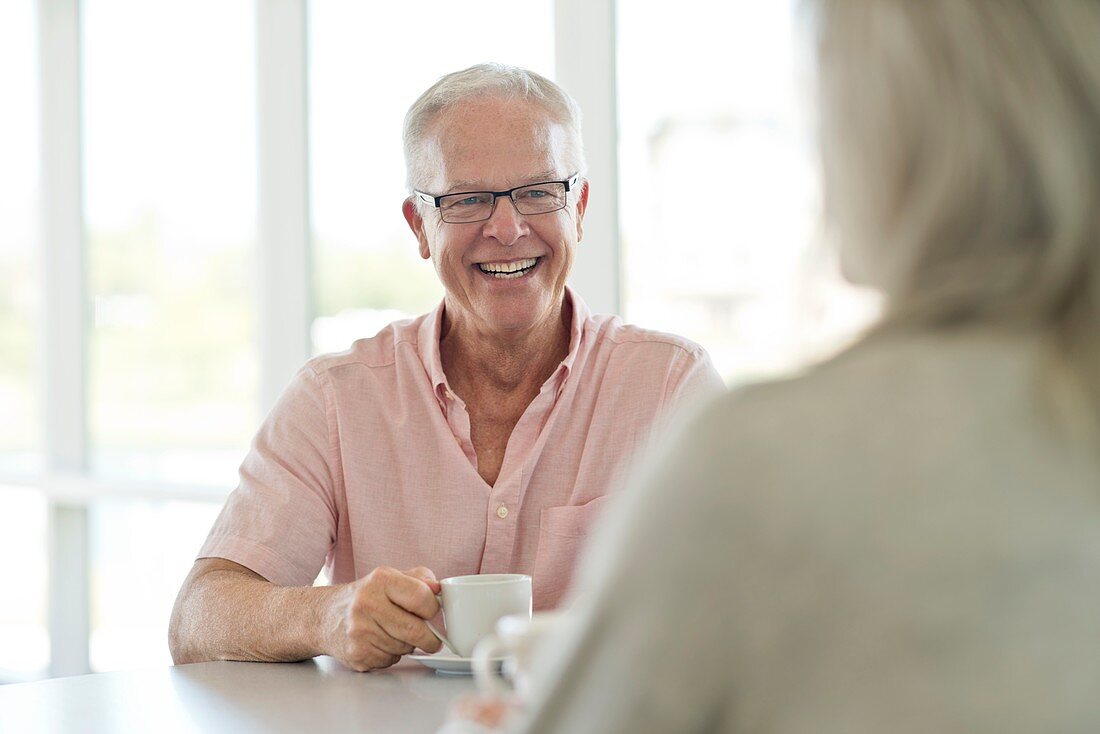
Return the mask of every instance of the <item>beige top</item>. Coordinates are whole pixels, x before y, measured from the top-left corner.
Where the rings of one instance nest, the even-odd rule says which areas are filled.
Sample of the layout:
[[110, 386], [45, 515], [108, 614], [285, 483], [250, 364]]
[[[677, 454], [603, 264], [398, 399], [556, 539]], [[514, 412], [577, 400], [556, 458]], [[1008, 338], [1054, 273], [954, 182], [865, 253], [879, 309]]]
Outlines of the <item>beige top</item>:
[[863, 345], [801, 377], [740, 391], [710, 406], [609, 512], [585, 565], [574, 625], [545, 652], [537, 677], [532, 732], [767, 732], [835, 734], [930, 732], [1100, 732], [1100, 440], [1078, 387], [1031, 338], [957, 335], [883, 339]]

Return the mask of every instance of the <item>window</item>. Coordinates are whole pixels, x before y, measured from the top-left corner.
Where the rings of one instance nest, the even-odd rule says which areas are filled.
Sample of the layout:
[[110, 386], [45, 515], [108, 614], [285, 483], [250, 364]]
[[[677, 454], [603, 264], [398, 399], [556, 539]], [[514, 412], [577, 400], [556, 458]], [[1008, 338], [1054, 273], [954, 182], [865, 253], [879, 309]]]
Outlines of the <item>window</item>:
[[0, 485], [0, 557], [5, 565], [0, 591], [0, 683], [32, 679], [43, 674], [49, 661], [50, 650], [47, 626], [46, 587], [48, 568], [46, 542], [46, 502], [39, 492], [32, 489]]
[[[39, 293], [37, 218], [38, 192], [38, 111], [37, 78], [27, 71], [37, 68], [35, 4], [32, 0], [14, 0], [0, 4], [0, 103], [4, 111], [0, 116], [0, 243], [0, 375], [0, 477], [33, 478], [41, 469], [40, 415], [37, 398]], [[0, 683], [36, 678], [44, 672], [49, 661], [46, 601], [47, 560], [46, 543], [46, 502], [37, 490], [0, 484], [0, 558], [5, 565], [0, 586]]]
[[[819, 241], [820, 191], [810, 112], [810, 83], [796, 50], [804, 48], [797, 17], [798, 0], [713, 2], [685, 0], [672, 12], [664, 5], [619, 1], [620, 182], [624, 316], [638, 324], [683, 334], [703, 344], [730, 383], [768, 375], [840, 346], [872, 313], [873, 303], [842, 284]], [[652, 38], [662, 38], [662, 53], [653, 53]]]
[[88, 385], [90, 461], [98, 475], [180, 483], [225, 483], [231, 480], [258, 422], [258, 374], [255, 332], [255, 124], [254, 21], [251, 3], [225, 3], [218, 0], [87, 0], [83, 6], [83, 56], [85, 87], [85, 176], [88, 277], [92, 303]]
[[[231, 487], [287, 347], [259, 338], [259, 324], [272, 322], [280, 288], [310, 282], [311, 307], [295, 296], [288, 311], [311, 310], [313, 352], [338, 351], [395, 319], [426, 312], [443, 296], [432, 265], [420, 259], [399, 209], [405, 196], [400, 124], [410, 102], [441, 74], [487, 60], [517, 64], [554, 78], [556, 65], [606, 137], [618, 103], [621, 128], [602, 151], [619, 150], [624, 313], [632, 321], [696, 338], [732, 381], [786, 367], [821, 346], [835, 348], [868, 312], [834, 277], [815, 250], [820, 195], [805, 98], [797, 77], [794, 0], [771, 2], [685, 0], [673, 9], [654, 3], [619, 2], [618, 97], [605, 91], [613, 77], [606, 29], [577, 22], [582, 13], [610, 25], [614, 0], [547, 0], [494, 4], [483, 14], [444, 4], [365, 3], [358, 0], [299, 0], [277, 4], [207, 0], [59, 0], [49, 5], [63, 50], [73, 50], [76, 10], [81, 18], [80, 73], [83, 80], [83, 212], [86, 237], [87, 415], [75, 404], [64, 436], [70, 442], [86, 424], [89, 471], [65, 477], [88, 502], [92, 666], [103, 670], [166, 662], [165, 632], [175, 592], [216, 513], [218, 493]], [[0, 488], [0, 549], [18, 594], [0, 589], [0, 675], [24, 677], [46, 665], [47, 490], [58, 477], [43, 469], [41, 398], [49, 365], [38, 359], [41, 335], [61, 334], [43, 322], [39, 300], [55, 292], [39, 285], [37, 138], [59, 128], [38, 123], [36, 29], [35, 0], [7, 0], [0, 10], [0, 275], [0, 481], [33, 489]], [[257, 160], [258, 76], [297, 54], [303, 13], [308, 14], [309, 181], [290, 181], [293, 195], [309, 199], [311, 272], [268, 268], [274, 250], [257, 247], [258, 213], [266, 224], [273, 204], [258, 198], [257, 177], [270, 170], [266, 146]], [[601, 253], [587, 288], [616, 290], [612, 236], [589, 237], [583, 246]], [[286, 331], [292, 361], [305, 352], [301, 325]], [[84, 608], [58, 628], [82, 634]], [[74, 211], [76, 197], [43, 197]], [[588, 211], [611, 214], [603, 199]], [[142, 500], [115, 494], [123, 486]]]
[[37, 58], [34, 0], [15, 0], [0, 4], [0, 103], [4, 111], [0, 116], [0, 220], [0, 337], [0, 444], [0, 475], [30, 477], [40, 470], [40, 416], [36, 399], [38, 385], [36, 380], [38, 344], [35, 326], [39, 319], [37, 237], [38, 158], [37, 80], [28, 70], [36, 68]]
[[443, 296], [431, 262], [421, 260], [400, 210], [406, 194], [401, 137], [404, 113], [418, 95], [442, 74], [482, 62], [495, 61], [524, 66], [553, 79], [553, 4], [551, 0], [493, 5], [484, 12], [470, 13], [468, 7], [449, 4], [365, 3], [354, 0], [317, 0], [309, 4], [311, 197], [313, 229], [315, 316], [311, 334], [315, 353], [343, 350], [356, 338], [371, 336], [391, 321], [431, 310]]
[[[134, 487], [214, 485], [228, 489], [259, 421], [256, 321], [256, 173], [254, 5], [203, 0], [180, 4], [171, 0], [85, 0], [82, 7], [86, 261], [90, 302], [87, 375], [89, 464], [98, 479], [121, 480]], [[216, 504], [104, 498], [89, 505], [90, 661], [95, 671], [168, 663], [167, 624], [176, 592], [217, 512]]]
[[91, 624], [90, 653], [93, 670], [102, 671], [172, 664], [167, 644], [168, 623], [177, 592], [220, 509], [217, 504], [170, 501], [125, 501], [105, 500], [97, 503], [91, 514]]

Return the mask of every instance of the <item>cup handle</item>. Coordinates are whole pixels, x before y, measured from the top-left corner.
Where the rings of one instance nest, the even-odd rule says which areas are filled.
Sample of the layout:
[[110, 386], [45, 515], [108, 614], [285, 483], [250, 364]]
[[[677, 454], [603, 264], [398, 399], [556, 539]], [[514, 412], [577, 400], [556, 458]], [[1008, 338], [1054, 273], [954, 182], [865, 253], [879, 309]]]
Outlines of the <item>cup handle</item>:
[[[435, 635], [450, 652], [456, 656], [461, 657], [457, 652], [454, 647], [443, 633], [439, 631], [431, 621], [425, 619], [425, 622], [430, 631]], [[441, 607], [442, 607], [442, 595], [436, 595], [436, 597]]]
[[513, 693], [511, 689], [494, 670], [493, 660], [503, 655], [507, 651], [501, 640], [495, 634], [490, 634], [479, 641], [475, 647], [472, 658], [472, 668], [478, 689], [483, 693], [491, 695], [508, 696]]

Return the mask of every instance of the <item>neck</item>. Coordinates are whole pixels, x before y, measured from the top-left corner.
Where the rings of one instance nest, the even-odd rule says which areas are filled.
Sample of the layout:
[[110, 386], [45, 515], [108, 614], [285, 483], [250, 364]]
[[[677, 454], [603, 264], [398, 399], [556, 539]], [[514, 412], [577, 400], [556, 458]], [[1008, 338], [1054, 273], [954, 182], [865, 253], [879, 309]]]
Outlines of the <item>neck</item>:
[[572, 307], [563, 300], [547, 318], [533, 327], [517, 333], [484, 332], [473, 326], [452, 320], [445, 309], [440, 349], [443, 368], [452, 387], [467, 401], [476, 393], [490, 392], [512, 394], [519, 392], [536, 393], [568, 353]]

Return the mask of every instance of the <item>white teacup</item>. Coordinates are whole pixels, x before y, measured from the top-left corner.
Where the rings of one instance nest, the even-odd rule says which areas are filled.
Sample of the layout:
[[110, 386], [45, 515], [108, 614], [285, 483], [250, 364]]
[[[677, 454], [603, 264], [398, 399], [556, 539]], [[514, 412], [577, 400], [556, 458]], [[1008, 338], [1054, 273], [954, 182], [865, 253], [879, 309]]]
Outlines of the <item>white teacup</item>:
[[[538, 646], [551, 630], [558, 626], [565, 613], [561, 611], [552, 611], [529, 615], [514, 615], [502, 617], [497, 623], [495, 634], [484, 637], [477, 645], [473, 654], [472, 667], [479, 690], [486, 694], [507, 695], [514, 692], [522, 698], [526, 698], [528, 691], [528, 677]], [[503, 675], [512, 682], [511, 688], [495, 673], [493, 661], [503, 657], [504, 661], [502, 668]]]
[[492, 633], [498, 620], [505, 616], [512, 615], [530, 618], [532, 613], [532, 595], [531, 576], [522, 574], [477, 574], [445, 578], [441, 582], [441, 594], [437, 596], [442, 607], [446, 631], [445, 636], [429, 622], [428, 626], [452, 652], [461, 657], [470, 657], [480, 639]]

